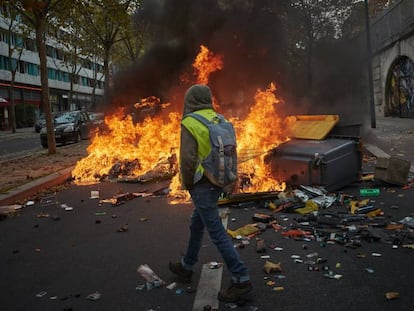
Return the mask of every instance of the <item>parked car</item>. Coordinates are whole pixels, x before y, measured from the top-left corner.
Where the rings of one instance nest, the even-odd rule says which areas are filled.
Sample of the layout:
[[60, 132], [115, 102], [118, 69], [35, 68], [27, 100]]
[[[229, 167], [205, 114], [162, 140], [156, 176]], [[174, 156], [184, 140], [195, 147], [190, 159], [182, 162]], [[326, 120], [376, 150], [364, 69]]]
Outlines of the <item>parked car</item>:
[[[87, 113], [82, 111], [70, 111], [58, 113], [54, 117], [54, 123], [55, 139], [57, 144], [65, 144], [70, 141], [76, 143], [83, 139], [88, 139], [91, 123], [91, 121]], [[40, 136], [41, 144], [44, 148], [48, 148], [47, 135], [47, 128], [43, 127], [40, 132]]]

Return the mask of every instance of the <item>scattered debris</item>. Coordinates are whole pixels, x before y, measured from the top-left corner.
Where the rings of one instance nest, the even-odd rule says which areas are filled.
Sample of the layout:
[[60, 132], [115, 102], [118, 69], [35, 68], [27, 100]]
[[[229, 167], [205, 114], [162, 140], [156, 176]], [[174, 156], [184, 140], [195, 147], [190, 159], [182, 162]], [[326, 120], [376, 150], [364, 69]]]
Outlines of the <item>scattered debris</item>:
[[98, 199], [99, 197], [99, 191], [93, 190], [92, 189], [90, 199]]
[[409, 161], [404, 160], [397, 158], [391, 157], [389, 158], [377, 158], [375, 170], [375, 174], [374, 178], [388, 183], [403, 186], [407, 184], [409, 172], [411, 164]]
[[177, 283], [175, 282], [172, 283], [166, 286], [167, 289], [172, 290], [177, 286]]
[[17, 204], [14, 205], [0, 206], [0, 220], [1, 220], [9, 216], [14, 216], [18, 210], [19, 210], [24, 206]]
[[264, 265], [264, 271], [268, 274], [270, 274], [276, 272], [282, 272], [282, 270], [281, 263], [275, 263], [268, 261], [266, 261]]
[[56, 192], [49, 195], [44, 196], [40, 199], [40, 203], [42, 207], [53, 206], [51, 205], [56, 205], [58, 204], [56, 196]]
[[379, 196], [380, 194], [380, 189], [376, 188], [371, 188], [373, 189], [360, 189], [360, 195], [363, 196]]
[[73, 207], [71, 207], [66, 204], [61, 204], [60, 207], [66, 211], [73, 211]]
[[157, 274], [156, 276], [155, 272], [146, 264], [145, 264], [138, 266], [137, 272], [147, 281], [146, 286], [148, 290], [150, 290], [155, 287], [160, 287], [166, 284], [165, 283]]
[[123, 226], [118, 229], [117, 232], [127, 232], [128, 230], [128, 224], [127, 224]]
[[97, 291], [88, 295], [87, 296], [86, 298], [89, 300], [95, 301], [100, 299], [101, 298], [101, 294]]
[[47, 295], [47, 292], [46, 291], [42, 291], [37, 294], [36, 295], [37, 298], [41, 298]]
[[397, 292], [387, 292], [385, 295], [385, 296], [387, 300], [391, 300], [395, 299], [400, 298], [400, 294]]
[[175, 291], [176, 295], [180, 295], [184, 293], [186, 291], [182, 288], [179, 288]]
[[223, 265], [223, 263], [215, 262], [217, 261], [213, 261], [208, 263], [208, 267], [211, 269], [217, 269], [222, 267]]
[[410, 227], [410, 228], [414, 228], [414, 217], [406, 216], [408, 217], [404, 217], [401, 221], [400, 219], [399, 223], [404, 224]]
[[101, 200], [100, 203], [110, 203], [114, 206], [116, 206], [120, 205], [137, 197], [139, 197], [143, 196], [139, 193], [134, 193], [126, 192], [128, 193], [124, 193], [113, 196], [112, 198], [106, 199]]
[[256, 227], [257, 226], [250, 224], [248, 224], [244, 226], [233, 231], [234, 230], [227, 229], [227, 233], [234, 238], [236, 238], [239, 236], [248, 237], [256, 234], [260, 232], [260, 229]]
[[266, 252], [266, 243], [264, 239], [259, 238], [259, 239], [256, 240], [256, 252], [258, 253], [262, 253]]

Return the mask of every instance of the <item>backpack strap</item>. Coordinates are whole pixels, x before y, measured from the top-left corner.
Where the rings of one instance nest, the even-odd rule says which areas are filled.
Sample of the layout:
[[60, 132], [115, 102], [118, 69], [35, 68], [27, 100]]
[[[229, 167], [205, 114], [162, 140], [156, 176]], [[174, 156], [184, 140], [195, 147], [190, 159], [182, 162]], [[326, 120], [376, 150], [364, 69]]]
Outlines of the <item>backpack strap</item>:
[[[187, 114], [184, 116], [189, 116], [194, 118], [201, 122], [202, 123], [207, 126], [212, 123], [214, 122], [208, 119], [203, 116], [200, 115], [193, 112], [191, 113]], [[223, 117], [222, 115], [218, 114], [215, 115], [217, 116], [212, 119], [217, 119], [221, 121], [222, 121]]]

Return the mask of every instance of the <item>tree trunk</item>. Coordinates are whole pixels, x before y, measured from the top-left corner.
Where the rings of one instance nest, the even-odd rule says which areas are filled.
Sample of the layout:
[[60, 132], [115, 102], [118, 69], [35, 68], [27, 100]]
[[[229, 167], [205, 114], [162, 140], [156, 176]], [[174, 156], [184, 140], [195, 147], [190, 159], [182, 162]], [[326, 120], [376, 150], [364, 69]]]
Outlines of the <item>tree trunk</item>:
[[10, 110], [10, 116], [9, 120], [11, 128], [11, 132], [14, 133], [16, 133], [16, 120], [15, 107], [14, 92], [14, 88], [15, 82], [14, 84], [15, 78], [15, 73], [12, 72], [12, 77], [9, 89]]
[[48, 77], [47, 72], [47, 63], [46, 46], [44, 38], [45, 22], [40, 21], [36, 28], [36, 43], [38, 51], [40, 62], [40, 73], [42, 90], [41, 91], [41, 96], [43, 108], [45, 116], [47, 135], [48, 148], [49, 154], [56, 154], [56, 146], [53, 122], [52, 116], [52, 112], [49, 97]]
[[74, 77], [74, 73], [72, 72], [71, 71], [70, 83], [70, 87], [68, 100], [68, 104], [69, 106], [68, 110], [74, 110], [72, 109], [73, 105], [73, 86], [74, 82], [73, 81]]
[[9, 30], [8, 37], [9, 35], [8, 41], [9, 39], [8, 59], [11, 75], [11, 80], [10, 85], [8, 91], [9, 91], [10, 111], [9, 122], [8, 126], [12, 127], [11, 128], [11, 132], [14, 133], [16, 132], [16, 121], [15, 112], [14, 93], [14, 89], [16, 72], [17, 68], [13, 66], [12, 57], [13, 51], [12, 53], [11, 40], [11, 30]]
[[110, 74], [109, 65], [109, 58], [110, 53], [109, 48], [105, 48], [104, 55], [104, 75], [105, 79], [104, 84], [104, 104], [107, 108], [108, 107], [110, 103], [111, 93], [111, 82], [112, 78]]

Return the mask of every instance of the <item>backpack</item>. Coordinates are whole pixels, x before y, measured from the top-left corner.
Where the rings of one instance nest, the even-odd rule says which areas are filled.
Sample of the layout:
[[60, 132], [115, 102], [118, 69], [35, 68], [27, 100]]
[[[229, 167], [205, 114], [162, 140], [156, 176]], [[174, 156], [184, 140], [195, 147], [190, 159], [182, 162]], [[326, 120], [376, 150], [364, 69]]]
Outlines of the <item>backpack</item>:
[[209, 180], [214, 184], [220, 187], [222, 187], [224, 192], [229, 192], [233, 190], [237, 182], [238, 177], [237, 168], [237, 147], [235, 131], [232, 123], [227, 121], [223, 116], [219, 114], [211, 120], [209, 120], [199, 114], [191, 113], [187, 115], [196, 119], [202, 123], [208, 128], [210, 136], [211, 151], [203, 161], [202, 165], [204, 169], [204, 173]]

